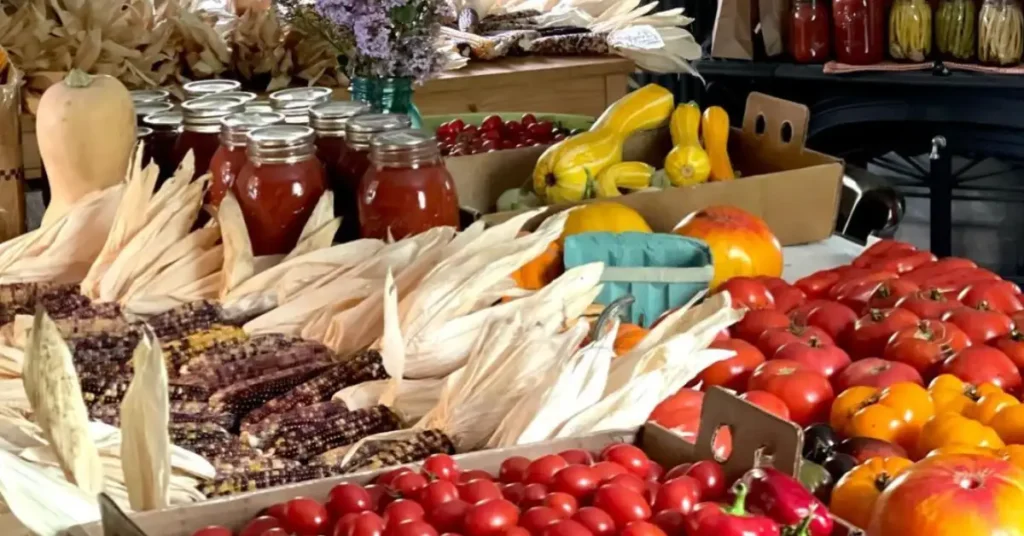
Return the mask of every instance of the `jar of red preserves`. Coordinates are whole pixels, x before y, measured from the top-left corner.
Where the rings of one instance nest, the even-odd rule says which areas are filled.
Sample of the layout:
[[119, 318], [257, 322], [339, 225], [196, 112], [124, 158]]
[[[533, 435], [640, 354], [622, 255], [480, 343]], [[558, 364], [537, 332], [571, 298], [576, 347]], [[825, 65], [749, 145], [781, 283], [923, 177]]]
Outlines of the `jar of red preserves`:
[[825, 0], [794, 0], [789, 19], [790, 25], [789, 29], [788, 52], [797, 63], [822, 63], [827, 60], [830, 53], [831, 35], [831, 24], [829, 20], [829, 9]]
[[134, 104], [138, 126], [144, 125], [144, 121], [146, 117], [159, 113], [173, 111], [174, 105], [167, 101], [153, 101], [155, 102], [136, 103]]
[[332, 91], [330, 88], [314, 86], [314, 87], [291, 88], [276, 91], [270, 94], [268, 98], [271, 106], [277, 108], [285, 106], [287, 102], [300, 101], [309, 101], [311, 106], [324, 103], [331, 101]]
[[244, 106], [236, 99], [222, 99], [210, 96], [187, 101], [182, 104], [183, 127], [174, 148], [174, 156], [176, 163], [180, 163], [189, 151], [193, 152], [195, 169], [193, 178], [198, 177], [208, 172], [212, 157], [219, 147], [220, 121], [227, 116], [244, 111]]
[[179, 161], [175, 159], [174, 149], [178, 138], [182, 130], [183, 117], [181, 111], [166, 111], [147, 116], [142, 120], [145, 126], [150, 128], [154, 131], [146, 140], [147, 146], [146, 151], [160, 169], [158, 183], [161, 183], [172, 175], [178, 166]]
[[210, 95], [224, 99], [235, 99], [239, 101], [244, 105], [248, 105], [250, 102], [254, 102], [258, 97], [255, 93], [243, 91], [229, 91]]
[[[358, 237], [358, 223], [355, 211], [350, 210], [346, 218], [343, 196], [339, 195], [339, 191], [352, 191], [352, 187], [344, 186], [339, 165], [341, 156], [345, 149], [345, 130], [348, 122], [352, 117], [370, 112], [370, 106], [365, 103], [349, 101], [334, 101], [313, 106], [309, 111], [309, 121], [316, 134], [317, 156], [324, 166], [328, 187], [336, 192], [334, 212], [336, 216], [343, 216], [344, 234], [340, 228], [336, 237], [340, 242], [345, 234], [352, 238]], [[353, 193], [349, 202], [349, 206], [355, 206]], [[346, 223], [345, 219], [351, 220]]]
[[190, 82], [183, 85], [183, 90], [185, 94], [185, 99], [188, 100], [225, 92], [233, 91], [237, 91], [241, 88], [241, 83], [234, 80], [214, 79], [202, 80]]
[[315, 154], [315, 137], [312, 128], [292, 125], [277, 125], [255, 129], [249, 133], [247, 147], [247, 161], [236, 179], [234, 190], [241, 208], [255, 255], [286, 254], [294, 248], [309, 217], [326, 188], [323, 169]]
[[360, 181], [370, 165], [371, 140], [377, 135], [387, 132], [410, 128], [411, 122], [408, 116], [395, 114], [361, 114], [350, 119], [345, 126], [345, 142], [337, 162], [333, 185], [335, 197], [335, 214], [342, 217], [342, 222], [336, 237], [336, 241], [343, 242], [360, 238], [358, 192]]
[[170, 94], [168, 91], [160, 89], [150, 89], [146, 90], [134, 90], [130, 92], [133, 103], [137, 106], [144, 103], [161, 102], [169, 102], [170, 98]]
[[376, 135], [372, 140], [371, 164], [362, 178], [359, 188], [359, 217], [362, 237], [384, 239], [390, 236], [399, 239], [420, 233], [434, 227], [445, 226], [459, 227], [459, 206], [454, 182], [442, 161], [435, 137], [420, 130], [399, 130]]
[[886, 46], [886, 0], [835, 0], [832, 7], [836, 59], [840, 62], [855, 65], [869, 65], [883, 62]]
[[231, 190], [239, 172], [246, 162], [246, 149], [249, 132], [257, 128], [269, 126], [283, 122], [283, 115], [275, 113], [242, 112], [225, 117], [221, 121], [220, 146], [215, 153], [211, 161], [210, 170], [213, 176], [207, 194], [206, 203], [218, 207], [227, 191]]

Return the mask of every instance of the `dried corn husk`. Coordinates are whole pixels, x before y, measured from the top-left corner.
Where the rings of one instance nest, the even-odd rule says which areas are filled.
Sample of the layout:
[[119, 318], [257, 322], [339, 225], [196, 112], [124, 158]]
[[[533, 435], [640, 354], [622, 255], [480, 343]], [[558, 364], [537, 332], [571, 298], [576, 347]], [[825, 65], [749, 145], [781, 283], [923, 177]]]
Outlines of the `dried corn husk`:
[[168, 506], [171, 471], [170, 455], [169, 422], [169, 401], [166, 369], [159, 343], [147, 328], [132, 356], [134, 374], [121, 405], [121, 457], [127, 491], [132, 509], [137, 511], [157, 509]]
[[[443, 388], [447, 380], [443, 379], [424, 379], [420, 380], [404, 379], [400, 384], [394, 401], [390, 407], [401, 416], [404, 422], [417, 422], [438, 403]], [[349, 409], [363, 409], [371, 407], [379, 403], [383, 394], [389, 389], [390, 380], [377, 380], [347, 387], [334, 394], [333, 399], [344, 402]]]
[[383, 321], [384, 325], [383, 332], [379, 345], [383, 365], [390, 378], [388, 387], [380, 397], [379, 403], [388, 406], [393, 406], [397, 400], [403, 378], [405, 363], [405, 349], [398, 316], [398, 290], [392, 273], [389, 268], [385, 281], [384, 288]]
[[232, 193], [228, 192], [222, 201], [217, 212], [217, 217], [221, 227], [224, 244], [221, 295], [225, 295], [239, 284], [255, 275], [254, 256], [251, 244], [240, 206]]
[[59, 476], [20, 459], [16, 455], [0, 449], [0, 494], [10, 510], [18, 519], [36, 535], [54, 536], [69, 527], [94, 521], [99, 519], [99, 509], [93, 497]]

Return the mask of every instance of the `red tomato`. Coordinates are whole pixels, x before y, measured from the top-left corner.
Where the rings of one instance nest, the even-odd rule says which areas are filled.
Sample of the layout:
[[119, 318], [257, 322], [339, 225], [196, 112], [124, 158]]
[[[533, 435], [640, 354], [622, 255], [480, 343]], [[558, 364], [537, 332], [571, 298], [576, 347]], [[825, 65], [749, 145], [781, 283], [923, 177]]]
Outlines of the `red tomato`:
[[990, 342], [992, 346], [1006, 354], [1019, 369], [1024, 368], [1024, 334], [1015, 329], [1010, 335], [995, 340]]
[[519, 525], [528, 530], [531, 534], [536, 535], [542, 534], [545, 528], [549, 525], [556, 523], [565, 517], [562, 514], [549, 507], [543, 506], [536, 506], [525, 511], [521, 516], [519, 521]]
[[801, 305], [790, 312], [790, 316], [793, 322], [797, 324], [817, 327], [827, 334], [834, 340], [839, 340], [846, 330], [850, 328], [857, 320], [857, 315], [852, 309], [835, 301], [823, 300], [814, 300]]
[[469, 503], [460, 499], [456, 499], [439, 505], [429, 512], [426, 518], [438, 531], [445, 532], [460, 532], [464, 529], [463, 524], [466, 514], [471, 506]]
[[439, 536], [435, 528], [425, 521], [421, 520], [414, 520], [400, 523], [393, 525], [389, 525], [386, 529], [387, 536]]
[[916, 251], [916, 247], [907, 242], [891, 239], [882, 239], [875, 242], [869, 246], [854, 260], [854, 264], [862, 264], [866, 262], [872, 262], [877, 259], [890, 257], [911, 252]]
[[949, 293], [951, 297], [956, 297], [963, 288], [976, 282], [989, 280], [996, 281], [1001, 278], [992, 272], [981, 268], [971, 268], [954, 270], [933, 276], [927, 279], [922, 283], [918, 283], [923, 287], [934, 287], [944, 292]]
[[500, 488], [492, 481], [480, 478], [457, 485], [458, 497], [471, 504], [475, 504], [485, 500], [502, 498], [502, 494]]
[[501, 484], [499, 487], [504, 498], [517, 505], [521, 504], [525, 496], [525, 485], [516, 481], [515, 483]]
[[757, 342], [756, 346], [761, 350], [765, 357], [770, 359], [774, 357], [779, 348], [789, 343], [802, 341], [807, 342], [814, 340], [824, 344], [835, 344], [830, 336], [818, 327], [808, 326], [793, 324], [787, 328], [781, 329], [780, 328], [770, 329], [763, 333]]
[[460, 498], [459, 492], [455, 484], [447, 480], [435, 480], [429, 484], [419, 492], [417, 498], [424, 510], [429, 511], [443, 503]]
[[285, 506], [285, 524], [289, 530], [301, 536], [318, 534], [328, 526], [330, 518], [326, 508], [319, 502], [309, 498], [300, 497], [288, 501]]
[[787, 284], [769, 289], [773, 296], [775, 301], [775, 310], [780, 312], [787, 313], [796, 307], [804, 303], [807, 299], [805, 293], [798, 288]]
[[659, 512], [665, 510], [677, 510], [688, 514], [696, 503], [701, 502], [701, 485], [693, 476], [681, 476], [664, 483], [659, 489], [653, 504], [653, 512]]
[[512, 503], [503, 499], [494, 499], [478, 503], [470, 507], [464, 521], [466, 536], [499, 536], [508, 528], [516, 526], [519, 520], [519, 509]]
[[682, 512], [674, 510], [664, 510], [654, 514], [650, 521], [655, 524], [667, 534], [674, 535], [683, 535], [687, 534], [686, 521], [686, 517]]
[[589, 466], [581, 465], [570, 465], [557, 472], [554, 476], [551, 487], [553, 491], [568, 493], [568, 494], [581, 499], [587, 497], [597, 489], [599, 482], [597, 472]]
[[200, 529], [194, 532], [192, 536], [233, 536], [233, 532], [229, 529], [221, 526], [212, 525]]
[[738, 309], [743, 308], [753, 310], [774, 308], [774, 298], [762, 282], [752, 277], [740, 276], [731, 278], [717, 288], [715, 292], [727, 291], [730, 295], [733, 306]]
[[1010, 393], [1018, 392], [1022, 381], [1021, 376], [1015, 364], [1006, 354], [995, 348], [984, 346], [974, 346], [965, 349], [949, 357], [943, 362], [941, 372], [951, 374], [965, 382], [974, 385], [980, 385], [984, 383], [991, 383]]
[[[239, 536], [261, 536], [266, 531], [272, 528], [278, 528], [283, 526], [281, 520], [271, 516], [259, 516], [248, 522], [239, 533]], [[229, 531], [228, 535], [232, 534]]]
[[641, 477], [645, 477], [649, 470], [649, 459], [643, 451], [634, 445], [624, 444], [616, 444], [605, 448], [601, 454], [602, 461], [607, 461], [618, 464], [624, 467], [633, 474]]
[[759, 390], [766, 391], [782, 399], [788, 408], [793, 421], [804, 427], [815, 422], [821, 422], [827, 419], [834, 394], [827, 378], [798, 362], [785, 360], [771, 360], [757, 368], [750, 379], [748, 390]]
[[[272, 528], [267, 530], [263, 532], [261, 536], [294, 536], [294, 535], [281, 528]], [[206, 536], [211, 536], [209, 535], [203, 535]]]
[[852, 300], [856, 301], [856, 292], [860, 292], [863, 296], [865, 304], [873, 289], [870, 284], [877, 284], [889, 280], [898, 278], [898, 274], [893, 272], [869, 270], [862, 274], [845, 277], [831, 288], [827, 294], [828, 299], [849, 305], [847, 301]]
[[622, 536], [667, 536], [665, 532], [657, 525], [646, 521], [636, 521], [629, 523], [621, 533]]
[[266, 509], [262, 514], [275, 517], [283, 521], [287, 518], [285, 514], [286, 510], [286, 503], [276, 503]]
[[698, 379], [702, 382], [701, 389], [705, 390], [712, 386], [721, 386], [736, 391], [742, 391], [754, 369], [765, 361], [765, 356], [753, 345], [743, 340], [737, 339], [731, 339], [726, 341], [710, 343], [709, 348], [734, 351], [736, 355], [723, 361], [716, 362], [704, 370], [699, 374]]
[[446, 454], [431, 454], [423, 463], [423, 471], [437, 479], [456, 482], [460, 472], [456, 462], [452, 457]]
[[841, 294], [835, 297], [838, 302], [856, 311], [862, 311], [866, 308], [892, 308], [900, 297], [918, 290], [918, 286], [914, 283], [893, 279], [887, 279], [882, 281], [869, 280], [848, 288]]
[[371, 505], [370, 510], [375, 511], [382, 511], [385, 506], [397, 498], [390, 489], [382, 485], [376, 484], [369, 484], [364, 488], [369, 494], [371, 498]]
[[552, 509], [561, 514], [565, 518], [569, 518], [577, 512], [578, 508], [578, 502], [573, 496], [566, 493], [558, 492], [548, 493], [544, 500], [543, 505]]
[[971, 341], [976, 344], [984, 344], [991, 340], [1008, 335], [1013, 330], [1013, 323], [1009, 316], [995, 311], [974, 309], [966, 306], [951, 311], [944, 316], [943, 320], [954, 324], [967, 334]]
[[900, 382], [911, 382], [920, 385], [924, 384], [921, 375], [912, 366], [899, 362], [888, 361], [878, 358], [868, 358], [854, 362], [841, 373], [833, 378], [835, 392], [842, 392], [854, 386], [866, 386], [881, 389]]
[[974, 262], [967, 259], [950, 257], [924, 264], [908, 273], [901, 275], [901, 279], [909, 281], [922, 286], [924, 282], [933, 277], [959, 270], [977, 268]]
[[[508, 528], [501, 536], [530, 536], [530, 532], [519, 526]], [[462, 536], [456, 534], [454, 535], [441, 535], [444, 536]]]
[[374, 482], [380, 485], [391, 487], [394, 479], [403, 474], [413, 472], [411, 468], [403, 466], [382, 474]]
[[546, 527], [543, 536], [592, 536], [592, 534], [584, 525], [572, 520], [566, 519]]
[[766, 309], [746, 312], [741, 320], [732, 327], [730, 332], [733, 338], [737, 339], [741, 339], [750, 343], [755, 343], [764, 332], [770, 329], [777, 328], [783, 329], [788, 328], [791, 323], [790, 318], [778, 310]]
[[652, 481], [659, 482], [663, 476], [665, 471], [664, 467], [656, 461], [650, 460], [649, 463], [649, 469], [647, 474], [644, 479], [649, 482]]
[[793, 285], [804, 292], [808, 299], [814, 299], [824, 297], [835, 283], [837, 283], [843, 276], [843, 271], [838, 269], [831, 269], [817, 272], [796, 281]]
[[790, 420], [790, 415], [789, 410], [784, 401], [778, 397], [766, 391], [754, 390], [745, 392], [739, 398], [745, 400], [758, 406], [768, 412], [786, 420]]
[[652, 512], [647, 502], [641, 494], [622, 486], [606, 484], [600, 487], [595, 495], [594, 506], [603, 510], [609, 514], [617, 526], [625, 527], [625, 525], [633, 521], [639, 521], [649, 519]]
[[530, 459], [520, 456], [514, 456], [508, 458], [503, 461], [500, 467], [498, 477], [501, 482], [509, 483], [514, 482], [521, 482], [525, 479], [526, 471], [530, 463]]
[[418, 473], [409, 472], [396, 476], [392, 481], [390, 487], [400, 494], [404, 497], [416, 497], [418, 492], [425, 487], [428, 483], [427, 479]]
[[424, 518], [425, 514], [424, 508], [418, 502], [408, 499], [398, 499], [384, 507], [383, 518], [386, 526], [390, 526], [401, 523], [414, 520], [420, 520]]
[[493, 481], [494, 477], [489, 472], [481, 470], [471, 470], [459, 473], [458, 482], [463, 483], [478, 479], [483, 479]]
[[936, 320], [921, 320], [917, 326], [904, 328], [893, 334], [883, 353], [885, 359], [907, 364], [917, 370], [924, 379], [936, 376], [939, 364], [946, 358], [970, 345], [970, 341], [966, 334], [953, 324]]
[[594, 460], [593, 456], [589, 451], [581, 449], [570, 449], [557, 453], [571, 465], [584, 465], [588, 466], [593, 464]]
[[668, 481], [681, 476], [684, 476], [689, 469], [693, 464], [691, 463], [682, 463], [670, 469], [664, 476], [664, 481]]
[[702, 502], [713, 501], [719, 501], [725, 498], [727, 486], [726, 476], [724, 470], [720, 464], [712, 460], [705, 460], [694, 463], [686, 472], [685, 475], [695, 479], [699, 485], [700, 496]]
[[883, 354], [887, 342], [893, 334], [903, 328], [916, 326], [920, 319], [912, 313], [903, 309], [894, 309], [880, 310], [872, 309], [858, 320], [846, 334], [843, 346], [853, 360], [869, 357], [877, 357]]
[[616, 485], [625, 487], [639, 494], [643, 494], [647, 489], [645, 481], [635, 475], [626, 473], [628, 474], [617, 475], [602, 484]]
[[781, 359], [795, 361], [805, 364], [811, 370], [829, 378], [842, 370], [851, 363], [849, 356], [838, 346], [823, 344], [814, 339], [809, 342], [798, 341], [786, 344], [778, 350], [773, 359]]
[[922, 319], [940, 319], [943, 315], [952, 310], [963, 306], [959, 301], [950, 299], [941, 291], [935, 288], [928, 288], [903, 297], [897, 302], [896, 307], [907, 310], [915, 314]]
[[535, 460], [528, 466], [525, 479], [526, 483], [539, 483], [550, 487], [555, 473], [569, 465], [562, 457], [552, 454], [540, 457]]
[[590, 506], [584, 506], [571, 518], [582, 525], [595, 536], [613, 536], [616, 532], [614, 521], [604, 510]]
[[929, 264], [936, 261], [935, 255], [930, 252], [924, 251], [918, 251], [914, 252], [909, 252], [877, 260], [868, 264], [867, 269], [884, 270], [901, 274], [908, 273], [918, 268]]
[[359, 512], [361, 513], [347, 515], [346, 518], [336, 524], [334, 531], [334, 536], [382, 536], [385, 530], [385, 524], [382, 518], [372, 511]]
[[523, 498], [521, 503], [524, 508], [541, 505], [548, 492], [547, 487], [542, 484], [527, 484], [524, 489]]
[[335, 518], [339, 518], [348, 513], [356, 513], [373, 509], [373, 502], [371, 496], [363, 487], [352, 483], [341, 483], [330, 490], [326, 506], [328, 510]]
[[960, 292], [958, 299], [965, 305], [969, 307], [994, 310], [1009, 315], [1024, 310], [1020, 297], [1020, 287], [1009, 281], [997, 280], [995, 281], [981, 281], [967, 286]]
[[604, 483], [616, 476], [622, 474], [626, 474], [629, 472], [623, 467], [614, 463], [601, 461], [603, 462], [598, 462], [591, 466], [597, 476], [599, 484]]

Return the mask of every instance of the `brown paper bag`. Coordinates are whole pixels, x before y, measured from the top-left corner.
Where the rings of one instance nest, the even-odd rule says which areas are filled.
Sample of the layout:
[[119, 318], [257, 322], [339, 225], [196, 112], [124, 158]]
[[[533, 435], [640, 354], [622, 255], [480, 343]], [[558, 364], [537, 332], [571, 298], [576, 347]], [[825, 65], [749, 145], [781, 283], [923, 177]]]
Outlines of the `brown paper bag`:
[[19, 71], [10, 64], [6, 65], [6, 76], [0, 68], [0, 242], [25, 233], [25, 221], [24, 174], [20, 122], [21, 108], [20, 87], [22, 79]]
[[785, 34], [787, 30], [785, 24], [786, 18], [790, 10], [790, 0], [757, 0], [759, 4], [759, 12], [760, 32], [764, 43], [766, 55], [770, 57], [782, 55], [785, 51]]
[[713, 29], [711, 55], [715, 58], [722, 58], [752, 60], [754, 56], [753, 29], [752, 21], [756, 19], [754, 15], [759, 0], [718, 0], [718, 11]]

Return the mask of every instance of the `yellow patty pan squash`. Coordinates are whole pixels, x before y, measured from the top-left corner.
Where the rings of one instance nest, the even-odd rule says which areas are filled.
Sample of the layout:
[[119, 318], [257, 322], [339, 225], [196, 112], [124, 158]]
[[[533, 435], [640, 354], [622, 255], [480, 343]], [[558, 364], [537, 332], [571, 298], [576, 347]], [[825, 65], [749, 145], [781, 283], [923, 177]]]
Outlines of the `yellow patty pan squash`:
[[564, 241], [564, 237], [586, 232], [608, 232], [617, 233], [634, 231], [635, 232], [652, 232], [651, 228], [640, 214], [635, 210], [623, 204], [609, 201], [599, 201], [575, 208], [568, 216], [560, 241]]
[[619, 135], [609, 130], [584, 132], [549, 147], [540, 157], [533, 173], [533, 182], [534, 192], [549, 204], [575, 202], [591, 197], [596, 177], [606, 168], [621, 161], [622, 157], [622, 141]]

